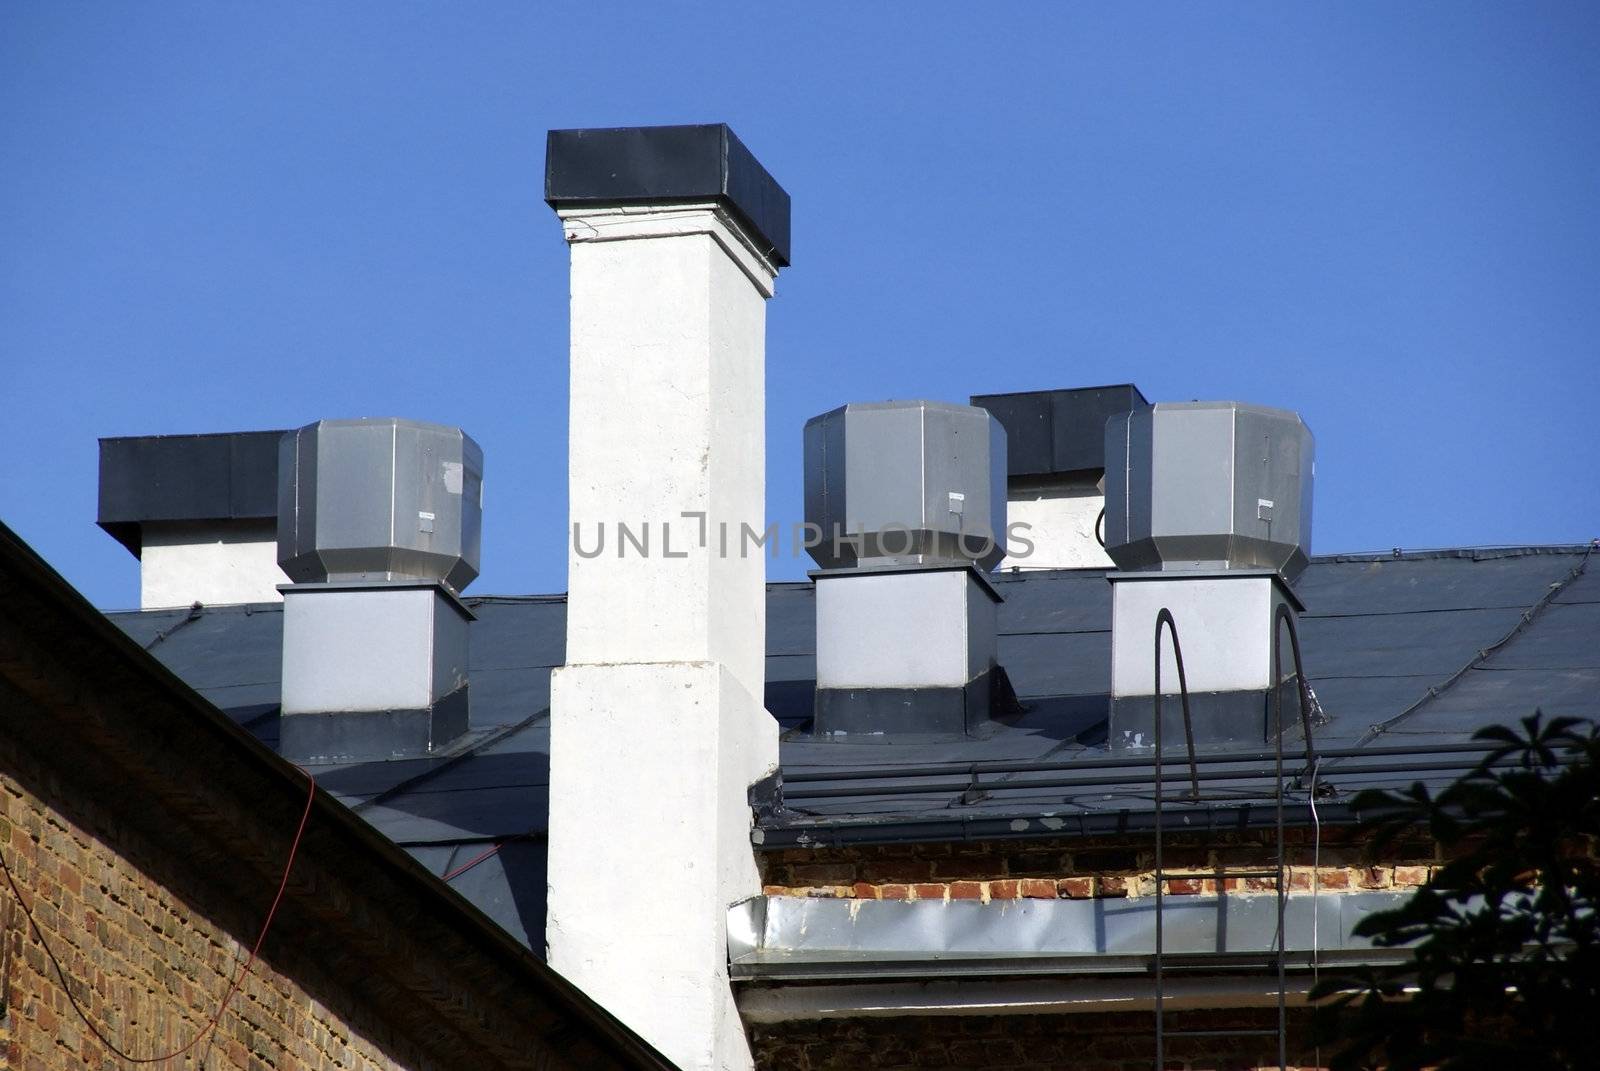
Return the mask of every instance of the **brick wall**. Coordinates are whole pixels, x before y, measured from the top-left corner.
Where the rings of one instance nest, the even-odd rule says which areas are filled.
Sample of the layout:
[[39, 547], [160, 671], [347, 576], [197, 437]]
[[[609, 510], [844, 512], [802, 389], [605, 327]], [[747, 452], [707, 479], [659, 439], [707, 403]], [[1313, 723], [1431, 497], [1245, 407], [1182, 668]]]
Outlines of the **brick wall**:
[[[306, 806], [306, 781], [217, 710], [180, 684], [0, 525], [0, 849], [64, 964], [68, 987], [115, 1046], [142, 1058], [181, 1046], [215, 1011], [245, 947], [253, 942], [276, 893], [294, 832]], [[382, 1068], [540, 1071], [667, 1067], [657, 1053], [341, 803], [318, 792], [279, 910], [255, 970], [230, 1004], [205, 1067], [210, 1071], [339, 1071]], [[69, 1007], [64, 987], [17, 909], [9, 887], [0, 887], [1, 1064], [24, 1071], [126, 1066], [104, 1051]], [[155, 1067], [200, 1067], [206, 1046]]]
[[[1154, 1016], [1149, 1011], [1050, 1015], [866, 1018], [758, 1024], [751, 1030], [757, 1069], [775, 1071], [896, 1071], [900, 1069], [962, 1069], [966, 1071], [1152, 1071], [1154, 1055]], [[1166, 1068], [1184, 1071], [1239, 1071], [1278, 1067], [1275, 1037], [1235, 1036], [1168, 1038]], [[1276, 1009], [1174, 1012], [1164, 1018], [1170, 1030], [1232, 1030], [1276, 1028]], [[1291, 1068], [1313, 1067], [1317, 1054], [1305, 1046], [1307, 1012], [1291, 1008], [1288, 1033]]]
[[[188, 1042], [216, 1010], [276, 891], [273, 885], [260, 886], [247, 900], [229, 895], [223, 886], [170, 851], [158, 849], [123, 821], [122, 811], [141, 806], [140, 799], [91, 799], [0, 736], [0, 846], [76, 996], [102, 1033], [128, 1054], [140, 1058], [170, 1052]], [[166, 1067], [198, 1067], [210, 1047], [207, 1069], [353, 1071], [445, 1067], [409, 1039], [403, 1005], [378, 1012], [325, 978], [317, 962], [339, 951], [299, 942], [308, 935], [280, 933], [266, 962], [259, 962], [231, 1001], [212, 1042], [206, 1042]], [[59, 978], [7, 887], [3, 890], [3, 1022], [9, 1034], [0, 1065], [15, 1071], [126, 1067], [95, 1040], [68, 1003]]]
[[[905, 900], [1130, 897], [1154, 895], [1154, 850], [1150, 836], [788, 849], [769, 851], [762, 856], [764, 891], [769, 895], [782, 895]], [[1381, 860], [1368, 859], [1364, 841], [1349, 828], [1325, 828], [1318, 854], [1310, 830], [1287, 830], [1285, 857], [1291, 893], [1312, 890], [1314, 858], [1318, 888], [1328, 891], [1413, 888], [1425, 882], [1441, 857], [1430, 841], [1401, 842]], [[1275, 851], [1272, 831], [1165, 837], [1163, 869], [1183, 873], [1168, 880], [1164, 891], [1170, 895], [1276, 892], [1273, 877], [1227, 877], [1228, 871], [1271, 869]]]

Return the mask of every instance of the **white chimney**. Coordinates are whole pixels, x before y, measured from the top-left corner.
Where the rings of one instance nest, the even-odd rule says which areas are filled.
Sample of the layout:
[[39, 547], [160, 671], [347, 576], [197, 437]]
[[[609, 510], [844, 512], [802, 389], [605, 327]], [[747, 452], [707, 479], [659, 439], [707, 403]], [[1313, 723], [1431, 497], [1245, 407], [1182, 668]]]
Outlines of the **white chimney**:
[[571, 256], [570, 543], [566, 665], [553, 672], [547, 936], [549, 963], [684, 1068], [748, 1068], [753, 1062], [728, 980], [725, 919], [730, 905], [760, 893], [747, 789], [778, 766], [778, 725], [764, 709], [765, 551], [744, 536], [764, 532], [764, 306], [788, 252], [788, 196], [724, 125], [550, 132], [545, 196], [560, 217]]
[[991, 412], [1006, 429], [1008, 441], [1008, 519], [1011, 530], [1001, 571], [1113, 567], [1105, 548], [1103, 523], [1105, 458], [1104, 435], [1108, 418], [1148, 405], [1142, 393], [1131, 384], [979, 396], [970, 402]]
[[282, 431], [101, 438], [98, 523], [140, 560], [140, 609], [279, 601], [277, 586], [287, 579], [276, 563], [276, 509], [278, 444]]

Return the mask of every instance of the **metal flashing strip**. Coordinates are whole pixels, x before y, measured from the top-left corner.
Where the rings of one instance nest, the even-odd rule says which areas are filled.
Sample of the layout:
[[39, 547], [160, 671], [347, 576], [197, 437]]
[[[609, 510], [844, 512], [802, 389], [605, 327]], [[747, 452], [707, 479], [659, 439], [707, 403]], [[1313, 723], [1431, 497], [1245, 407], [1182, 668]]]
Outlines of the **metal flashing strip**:
[[956, 571], [966, 571], [995, 603], [1002, 603], [1006, 600], [995, 588], [993, 578], [976, 564], [968, 562], [957, 563], [947, 562], [895, 564], [870, 564], [850, 567], [822, 568], [808, 571], [807, 576], [812, 582], [825, 578]]
[[1274, 581], [1277, 588], [1292, 604], [1296, 612], [1305, 613], [1305, 607], [1291, 586], [1276, 569], [1249, 567], [1233, 569], [1115, 570], [1104, 573], [1104, 579], [1111, 583], [1149, 581], [1252, 579], [1268, 578]]
[[[737, 979], [781, 980], [1144, 972], [1155, 946], [1155, 898], [991, 901], [888, 901], [773, 896], [753, 898], [731, 908], [728, 923], [730, 974]], [[1260, 894], [1168, 898], [1164, 912], [1164, 943], [1174, 968], [1225, 970], [1232, 968], [1259, 970], [1275, 955], [1277, 896]], [[1388, 954], [1351, 933], [1358, 920], [1371, 913], [1400, 906], [1410, 894], [1386, 891], [1289, 896], [1284, 919], [1286, 958], [1301, 966], [1332, 955], [1344, 961]], [[1314, 933], [1323, 944], [1313, 947]]]
[[319, 591], [324, 592], [357, 592], [374, 591], [433, 590], [448, 604], [468, 621], [476, 621], [478, 617], [458, 593], [446, 581], [431, 579], [406, 579], [402, 580], [344, 580], [289, 583], [277, 585], [277, 590], [282, 593]]

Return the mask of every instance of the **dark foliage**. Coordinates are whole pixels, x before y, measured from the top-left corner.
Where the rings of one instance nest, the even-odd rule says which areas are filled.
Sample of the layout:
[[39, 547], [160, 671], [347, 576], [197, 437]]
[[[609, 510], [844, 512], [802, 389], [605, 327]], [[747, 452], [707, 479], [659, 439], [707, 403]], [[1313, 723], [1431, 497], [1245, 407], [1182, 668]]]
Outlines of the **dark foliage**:
[[1471, 773], [1434, 796], [1420, 783], [1403, 792], [1362, 792], [1354, 804], [1368, 814], [1374, 852], [1421, 827], [1427, 829], [1451, 859], [1401, 907], [1366, 917], [1354, 931], [1387, 948], [1414, 944], [1414, 959], [1403, 965], [1326, 977], [1313, 995], [1322, 1000], [1317, 1027], [1323, 1043], [1337, 1048], [1332, 1068], [1449, 1069], [1600, 1068], [1600, 921], [1594, 912], [1600, 884], [1594, 853], [1600, 826], [1600, 733], [1589, 723], [1536, 715], [1523, 721], [1522, 731], [1494, 726], [1476, 736], [1497, 745]]

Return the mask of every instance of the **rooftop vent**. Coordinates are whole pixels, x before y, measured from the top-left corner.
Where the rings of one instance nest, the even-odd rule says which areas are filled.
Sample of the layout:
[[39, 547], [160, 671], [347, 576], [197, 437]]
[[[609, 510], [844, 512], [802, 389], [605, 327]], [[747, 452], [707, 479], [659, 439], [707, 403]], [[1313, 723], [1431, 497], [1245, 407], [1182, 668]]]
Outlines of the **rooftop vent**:
[[805, 426], [806, 514], [811, 533], [817, 613], [817, 684], [814, 731], [820, 737], [871, 740], [891, 734], [962, 734], [981, 730], [995, 706], [993, 694], [1010, 695], [996, 660], [996, 606], [1001, 600], [984, 573], [1001, 559], [1006, 526], [1006, 440], [999, 422], [981, 408], [921, 401], [847, 405], [812, 419]]
[[280, 565], [292, 580], [303, 582], [339, 580], [439, 580], [459, 593], [479, 573], [483, 457], [478, 444], [458, 429], [400, 419], [323, 420], [283, 435], [279, 462], [278, 535]]
[[[1286, 612], [1291, 626], [1301, 606], [1290, 586], [1306, 567], [1310, 539], [1314, 441], [1297, 413], [1234, 402], [1163, 403], [1109, 419], [1106, 430], [1106, 550], [1123, 571], [1108, 574], [1113, 594], [1112, 696], [1109, 729], [1112, 748], [1146, 749], [1153, 743], [1154, 643], [1157, 616], [1163, 608], [1172, 613], [1183, 652], [1197, 749], [1259, 746], [1271, 740], [1273, 689], [1285, 689], [1293, 668], [1286, 634], [1281, 636], [1283, 675], [1274, 667], [1274, 636]], [[1170, 642], [1163, 640], [1162, 693], [1175, 699], [1163, 705], [1163, 749], [1184, 748], [1176, 662]], [[1287, 728], [1299, 726], [1293, 694], [1283, 700]]]
[[1314, 441], [1309, 429], [1295, 412], [1233, 402], [1164, 403], [1114, 416], [1106, 423], [1106, 548], [1113, 561], [1124, 570], [1268, 569], [1292, 583], [1306, 567], [1311, 533]]
[[872, 565], [970, 564], [991, 570], [1004, 554], [1006, 447], [1005, 429], [990, 413], [976, 407], [925, 401], [851, 403], [808, 420], [804, 430], [806, 520], [814, 527], [809, 553], [823, 570]]
[[284, 435], [279, 464], [278, 550], [281, 567], [296, 583], [284, 586], [284, 620], [281, 752], [296, 762], [336, 762], [411, 757], [437, 751], [466, 730], [468, 717], [467, 642], [471, 614], [457, 594], [478, 575], [481, 521], [482, 452], [460, 429], [397, 419], [323, 420]]

